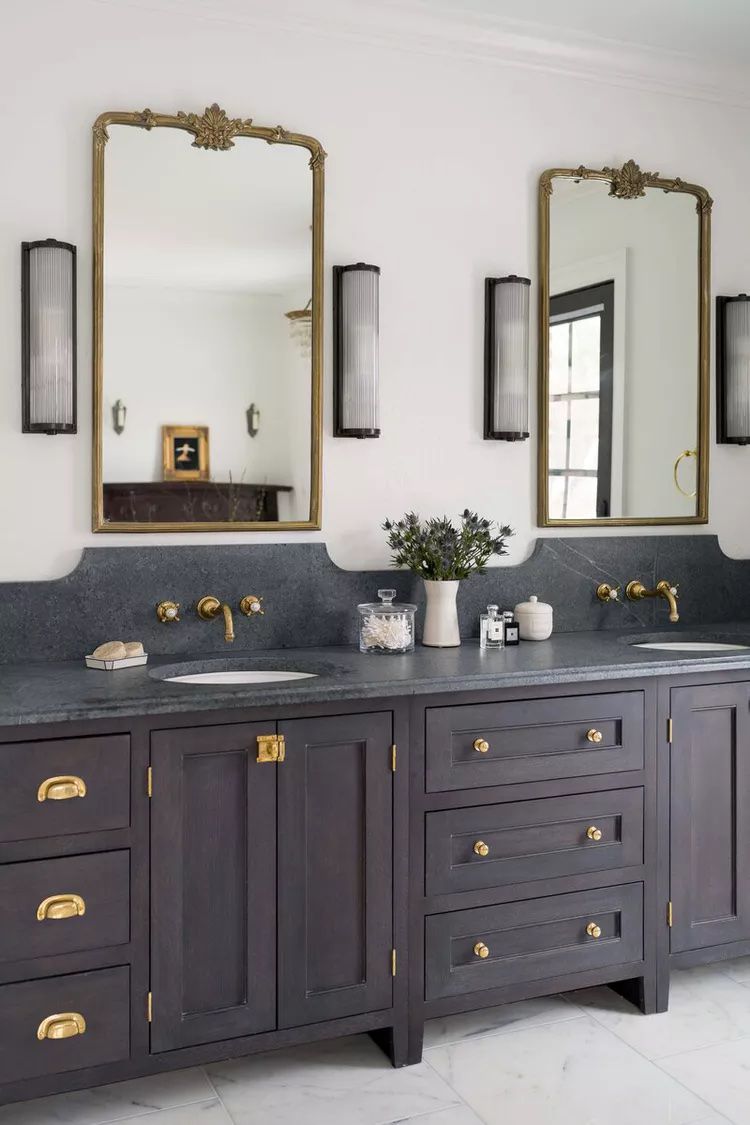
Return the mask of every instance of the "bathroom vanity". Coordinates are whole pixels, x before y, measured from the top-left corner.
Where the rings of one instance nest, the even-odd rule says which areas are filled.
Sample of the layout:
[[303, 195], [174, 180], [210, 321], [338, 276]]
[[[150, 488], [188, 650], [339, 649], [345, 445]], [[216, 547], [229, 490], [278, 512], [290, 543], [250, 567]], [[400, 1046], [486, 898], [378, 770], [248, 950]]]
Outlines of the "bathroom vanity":
[[543, 646], [525, 645], [489, 667], [476, 645], [393, 658], [364, 658], [350, 649], [299, 650], [209, 661], [207, 666], [295, 668], [315, 674], [307, 680], [253, 687], [169, 683], [181, 666], [158, 663], [109, 677], [69, 662], [7, 667], [0, 690], [0, 881], [5, 908], [0, 943], [0, 1103], [365, 1030], [380, 1040], [396, 1066], [419, 1060], [424, 1019], [593, 984], [610, 983], [649, 1013], [666, 1008], [670, 967], [750, 952], [750, 885], [741, 860], [748, 847], [750, 661], [744, 654], [722, 659], [638, 651], [612, 636], [583, 633], [558, 636]]

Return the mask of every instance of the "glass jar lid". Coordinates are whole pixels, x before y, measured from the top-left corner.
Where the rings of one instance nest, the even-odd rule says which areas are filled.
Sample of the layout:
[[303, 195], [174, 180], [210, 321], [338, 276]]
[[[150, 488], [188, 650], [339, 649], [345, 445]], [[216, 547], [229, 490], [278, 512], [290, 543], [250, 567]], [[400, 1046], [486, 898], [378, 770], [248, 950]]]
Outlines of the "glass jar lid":
[[409, 603], [398, 603], [393, 600], [398, 592], [394, 589], [378, 589], [377, 594], [381, 600], [380, 602], [364, 603], [358, 605], [358, 610], [363, 613], [374, 614], [401, 614], [416, 611], [416, 605]]

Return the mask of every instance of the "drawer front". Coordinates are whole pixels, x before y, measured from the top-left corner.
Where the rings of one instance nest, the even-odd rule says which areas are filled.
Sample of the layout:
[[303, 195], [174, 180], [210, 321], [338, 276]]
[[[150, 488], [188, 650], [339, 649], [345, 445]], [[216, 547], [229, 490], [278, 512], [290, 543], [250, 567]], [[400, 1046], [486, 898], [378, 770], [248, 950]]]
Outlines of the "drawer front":
[[127, 827], [130, 822], [130, 735], [123, 734], [98, 737], [86, 737], [0, 745], [0, 843], [92, 832]]
[[[130, 1053], [129, 970], [126, 966], [0, 987], [0, 1083], [76, 1070], [127, 1059]], [[44, 1030], [49, 1017], [56, 1017]]]
[[426, 917], [425, 927], [425, 1000], [448, 997], [642, 960], [643, 954], [643, 908], [642, 883], [619, 886]]
[[426, 722], [426, 790], [434, 792], [571, 778], [641, 769], [644, 761], [644, 708], [642, 692], [624, 692], [597, 695], [436, 708], [428, 708]]
[[426, 893], [434, 895], [460, 892], [639, 865], [643, 862], [643, 789], [636, 788], [429, 813], [426, 817]]
[[123, 851], [68, 857], [0, 866], [0, 901], [3, 905], [0, 933], [0, 963], [4, 963], [102, 948], [127, 943], [130, 936], [129, 903], [129, 851]]

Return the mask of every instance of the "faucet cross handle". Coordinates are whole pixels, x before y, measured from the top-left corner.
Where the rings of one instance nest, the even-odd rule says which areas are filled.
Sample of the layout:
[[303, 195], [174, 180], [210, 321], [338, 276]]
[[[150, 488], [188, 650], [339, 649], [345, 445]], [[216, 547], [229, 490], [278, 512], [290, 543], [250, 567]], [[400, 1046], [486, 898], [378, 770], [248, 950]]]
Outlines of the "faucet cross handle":
[[619, 586], [613, 586], [608, 583], [601, 583], [597, 588], [596, 595], [599, 600], [604, 603], [611, 602], [619, 600], [620, 590]]
[[241, 599], [239, 606], [241, 612], [248, 617], [259, 615], [264, 615], [265, 612], [262, 605], [263, 598], [252, 595], [247, 595]]

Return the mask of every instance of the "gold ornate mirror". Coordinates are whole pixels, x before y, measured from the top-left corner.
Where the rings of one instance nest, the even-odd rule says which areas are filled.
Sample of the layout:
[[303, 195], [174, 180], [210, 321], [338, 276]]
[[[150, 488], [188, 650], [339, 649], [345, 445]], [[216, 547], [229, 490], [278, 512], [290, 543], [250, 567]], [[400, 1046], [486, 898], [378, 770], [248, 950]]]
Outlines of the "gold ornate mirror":
[[93, 126], [94, 355], [93, 530], [123, 532], [319, 529], [321, 502], [324, 149], [315, 138], [229, 116], [216, 103], [201, 113], [107, 112]]
[[642, 170], [631, 159], [621, 168], [553, 168], [542, 173], [539, 184], [539, 260], [540, 272], [538, 522], [540, 526], [590, 526], [706, 523], [708, 514], [709, 336], [710, 233], [711, 198], [703, 187]]

